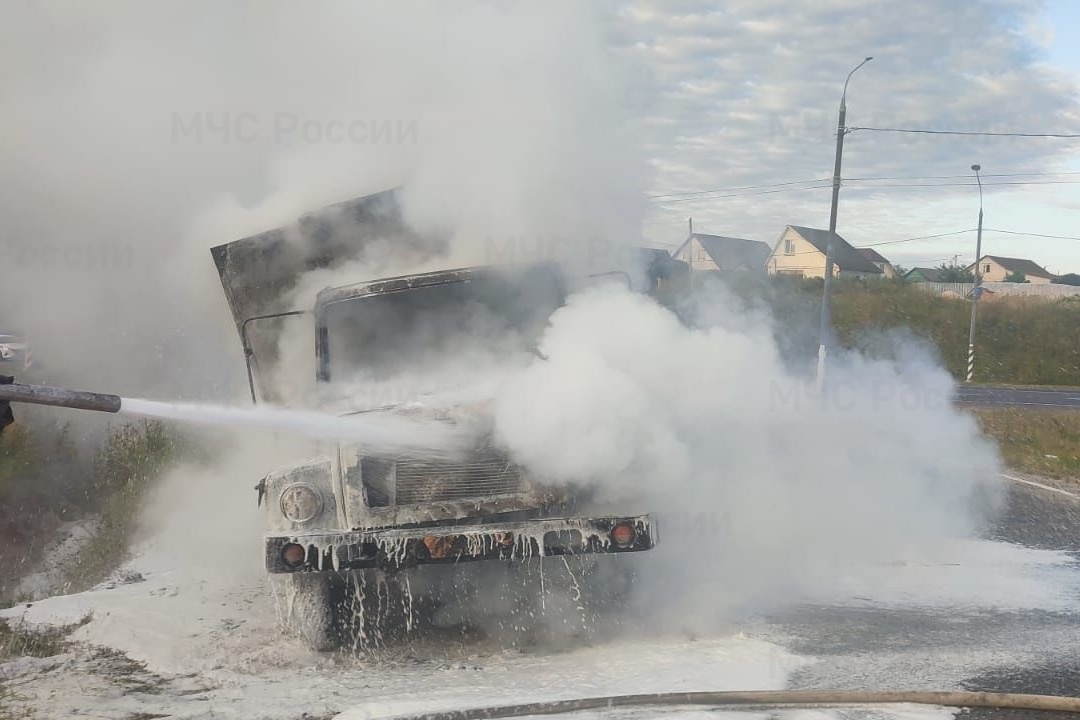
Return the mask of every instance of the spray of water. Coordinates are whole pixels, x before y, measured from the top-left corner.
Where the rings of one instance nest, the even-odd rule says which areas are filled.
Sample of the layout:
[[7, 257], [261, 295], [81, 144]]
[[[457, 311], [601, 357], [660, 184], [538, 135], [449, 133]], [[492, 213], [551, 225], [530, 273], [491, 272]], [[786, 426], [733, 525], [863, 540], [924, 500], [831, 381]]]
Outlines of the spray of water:
[[423, 449], [425, 453], [453, 453], [465, 449], [471, 434], [461, 426], [438, 419], [415, 418], [379, 412], [337, 415], [315, 411], [262, 406], [243, 408], [206, 404], [156, 401], [123, 397], [119, 413], [201, 424], [241, 428], [252, 427], [291, 431], [315, 439], [359, 442], [374, 450], [407, 451]]

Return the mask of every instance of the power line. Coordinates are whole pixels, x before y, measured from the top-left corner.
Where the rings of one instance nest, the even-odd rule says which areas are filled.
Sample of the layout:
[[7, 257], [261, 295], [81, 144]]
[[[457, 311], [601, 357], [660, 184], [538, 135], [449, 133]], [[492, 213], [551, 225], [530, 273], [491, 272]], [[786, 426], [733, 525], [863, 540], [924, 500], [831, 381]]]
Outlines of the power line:
[[[831, 188], [831, 177], [817, 180], [797, 181], [768, 185], [721, 188], [668, 195], [652, 196], [648, 198], [663, 204], [752, 196], [778, 193]], [[853, 189], [875, 190], [893, 188], [973, 187], [977, 183], [967, 182], [894, 183]], [[970, 179], [968, 175], [956, 176], [895, 176], [842, 178], [843, 183], [871, 182], [901, 180]], [[1080, 179], [1075, 180], [1025, 180], [990, 182], [984, 182], [983, 187], [1004, 186], [1024, 186], [1070, 184], [1080, 184]], [[1009, 174], [987, 175], [983, 177], [1024, 177], [1036, 174]], [[1059, 173], [1063, 175], [1080, 175], [1080, 173]], [[790, 187], [798, 184], [808, 186], [804, 187]], [[750, 190], [750, 192], [733, 192], [731, 191]]]
[[668, 200], [664, 200], [658, 201], [662, 204], [689, 202], [738, 197], [745, 197], [786, 192], [827, 189], [831, 189], [831, 179], [828, 185], [801, 187], [781, 188], [769, 190], [762, 190], [750, 192], [692, 197], [681, 197]]
[[[974, 182], [945, 182], [941, 183], [895, 183], [854, 189], [871, 189], [875, 190], [888, 188], [953, 187], [974, 187], [978, 184]], [[1005, 186], [1023, 186], [1069, 184], [1080, 184], [1080, 180], [1034, 180], [1026, 181], [983, 182], [982, 187]]]
[[737, 186], [697, 191], [689, 191], [662, 195], [648, 196], [648, 199], [658, 199], [700, 195], [716, 192], [727, 192], [741, 190], [750, 190], [768, 188], [777, 188], [787, 186], [812, 183], [825, 182], [831, 182], [831, 178], [823, 178], [804, 181], [794, 181], [757, 185]]
[[931, 235], [921, 236], [881, 242], [868, 244], [860, 247], [873, 247], [910, 242], [920, 240], [933, 239], [974, 232], [974, 229], [961, 230]]
[[1080, 236], [1069, 236], [1045, 234], [1024, 232], [998, 229], [992, 229], [984, 228], [984, 232], [993, 232], [1012, 235], [1024, 236], [1051, 239], [1058, 239], [1080, 241]]
[[[951, 179], [972, 179], [970, 174], [962, 175], [911, 176], [852, 177], [843, 179], [851, 181], [874, 181], [897, 180], [928, 180]], [[1074, 176], [1080, 175], [1080, 171], [1064, 171], [1060, 172], [1045, 172], [1013, 173], [981, 174], [982, 178], [1034, 177]]]
[[915, 134], [946, 135], [1005, 137], [1052, 138], [1080, 139], [1080, 133], [1032, 133], [1010, 132], [940, 130], [920, 129], [885, 128], [863, 127], [846, 127], [846, 132], [861, 131]]

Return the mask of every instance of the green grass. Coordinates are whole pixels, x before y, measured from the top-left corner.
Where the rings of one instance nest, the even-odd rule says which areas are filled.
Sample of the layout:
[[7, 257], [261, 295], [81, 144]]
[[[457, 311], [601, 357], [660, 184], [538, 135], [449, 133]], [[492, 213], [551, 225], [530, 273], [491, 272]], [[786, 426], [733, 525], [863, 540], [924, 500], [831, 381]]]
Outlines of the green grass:
[[[980, 303], [978, 313], [974, 382], [988, 384], [1080, 387], [1080, 300], [1073, 298], [1058, 299], [1006, 297]], [[832, 284], [831, 322], [839, 344], [873, 354], [896, 350], [881, 338], [893, 333], [901, 345], [920, 341], [931, 347], [947, 370], [958, 380], [965, 375], [971, 306], [967, 300], [939, 297], [898, 281], [843, 279]], [[725, 283], [749, 305], [766, 305], [776, 323], [775, 332], [780, 349], [791, 358], [814, 358], [816, 354], [823, 281], [794, 278], [726, 278]]]
[[140, 512], [147, 493], [166, 471], [182, 458], [190, 456], [191, 446], [159, 421], [146, 421], [136, 424], [127, 424], [110, 433], [104, 446], [94, 459], [90, 494], [99, 501], [100, 519], [97, 531], [79, 551], [64, 573], [68, 592], [77, 592], [91, 587], [102, 580], [129, 558], [129, 547], [137, 529]]
[[[1080, 379], [1080, 304], [1071, 300], [1051, 300], [1031, 298], [1001, 298], [980, 304], [977, 320], [975, 382], [1000, 384], [1077, 386]], [[839, 338], [848, 346], [858, 347], [861, 334], [868, 329], [879, 330], [905, 329], [933, 343], [946, 367], [957, 379], [965, 375], [971, 306], [968, 301], [938, 297], [901, 283], [873, 281], [862, 283], [839, 283], [834, 305], [833, 320]]]
[[40, 628], [26, 625], [17, 625], [13, 627], [4, 620], [0, 620], [0, 661], [18, 657], [29, 657], [45, 658], [61, 654], [70, 646], [66, 638], [76, 629], [90, 622], [91, 616], [87, 615], [80, 621], [71, 625]]
[[0, 498], [7, 496], [20, 483], [21, 479], [38, 475], [43, 465], [42, 454], [32, 432], [18, 423], [6, 429], [0, 436]]
[[[0, 619], [0, 662], [22, 657], [47, 658], [62, 654], [71, 646], [67, 638], [73, 631], [89, 622], [92, 616], [87, 615], [77, 623], [65, 626], [40, 628], [27, 625], [17, 625], [13, 627], [6, 621]], [[35, 717], [36, 713], [25, 698], [0, 684], [0, 720], [18, 720]]]
[[180, 461], [206, 461], [209, 452], [188, 435], [181, 436], [160, 421], [130, 423], [107, 428], [96, 450], [81, 437], [82, 449], [78, 448], [69, 426], [55, 424], [28, 415], [0, 433], [0, 538], [8, 549], [0, 554], [0, 606], [9, 606], [21, 599], [14, 595], [19, 578], [35, 565], [62, 522], [97, 515], [99, 528], [63, 571], [63, 591], [72, 592], [92, 587], [129, 558], [128, 549], [137, 529], [142, 506], [149, 491], [170, 467]]
[[1010, 468], [1042, 476], [1080, 482], [1080, 412], [1036, 410], [1011, 408], [980, 408], [971, 410], [985, 433], [997, 441], [1004, 461]]

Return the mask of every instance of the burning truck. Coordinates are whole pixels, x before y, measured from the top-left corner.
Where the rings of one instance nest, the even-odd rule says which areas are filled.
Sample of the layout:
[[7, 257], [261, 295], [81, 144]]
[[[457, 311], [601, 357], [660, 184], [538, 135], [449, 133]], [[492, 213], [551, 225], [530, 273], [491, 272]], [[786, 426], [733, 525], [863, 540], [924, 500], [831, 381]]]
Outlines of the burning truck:
[[[423, 398], [351, 405], [343, 387], [390, 381], [407, 367], [423, 376], [480, 349], [491, 354], [531, 352], [536, 361], [545, 361], [535, 345], [551, 314], [576, 290], [597, 282], [624, 282], [636, 290], [662, 296], [680, 285], [686, 269], [662, 252], [641, 250], [637, 269], [579, 273], [560, 263], [532, 262], [466, 267], [334, 285], [318, 292], [312, 308], [287, 306], [301, 277], [314, 270], [350, 267], [376, 244], [419, 256], [432, 251], [431, 239], [419, 238], [403, 224], [395, 190], [311, 212], [295, 224], [212, 248], [212, 254], [243, 349], [252, 401], [284, 405], [282, 349], [298, 328], [314, 337], [314, 381], [305, 393], [319, 407], [343, 415], [358, 413], [428, 413]], [[290, 624], [316, 650], [338, 645], [357, 610], [357, 578], [369, 573], [403, 574], [421, 566], [499, 560], [512, 565], [536, 557], [633, 553], [651, 550], [657, 543], [657, 528], [650, 514], [592, 513], [587, 494], [568, 485], [554, 487], [537, 481], [496, 443], [485, 423], [486, 408], [482, 404], [439, 409], [440, 422], [472, 422], [477, 440], [467, 450], [448, 454], [439, 450], [392, 453], [365, 448], [362, 442], [323, 443], [316, 457], [269, 474], [256, 484], [257, 504], [266, 511], [265, 569], [288, 587]], [[56, 395], [12, 398], [63, 405]]]

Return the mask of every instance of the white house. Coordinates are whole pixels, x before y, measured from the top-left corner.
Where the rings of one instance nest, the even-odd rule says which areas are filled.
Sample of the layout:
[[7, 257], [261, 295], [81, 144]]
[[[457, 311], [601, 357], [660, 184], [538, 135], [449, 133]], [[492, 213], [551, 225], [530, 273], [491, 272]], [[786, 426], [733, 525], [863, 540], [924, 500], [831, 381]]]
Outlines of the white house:
[[677, 259], [688, 263], [692, 271], [706, 271], [723, 272], [738, 271], [764, 273], [765, 263], [771, 250], [766, 243], [739, 238], [693, 233], [671, 254]]
[[[1021, 274], [1031, 284], [1049, 284], [1056, 276], [1046, 270], [1031, 260], [998, 256], [985, 255], [979, 261], [979, 270], [982, 282], [1004, 282], [1009, 274]], [[968, 270], [974, 273], [974, 265], [969, 265]]]
[[[824, 278], [829, 232], [825, 230], [787, 225], [765, 263], [769, 275], [787, 274], [810, 278]], [[838, 234], [834, 234], [833, 242], [834, 277], [879, 278], [883, 276], [883, 270], [866, 258]]]

